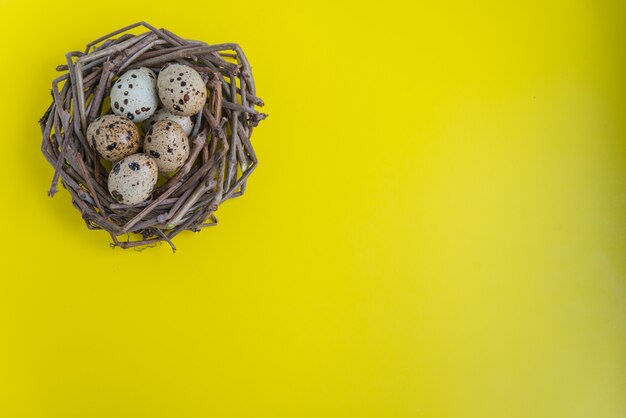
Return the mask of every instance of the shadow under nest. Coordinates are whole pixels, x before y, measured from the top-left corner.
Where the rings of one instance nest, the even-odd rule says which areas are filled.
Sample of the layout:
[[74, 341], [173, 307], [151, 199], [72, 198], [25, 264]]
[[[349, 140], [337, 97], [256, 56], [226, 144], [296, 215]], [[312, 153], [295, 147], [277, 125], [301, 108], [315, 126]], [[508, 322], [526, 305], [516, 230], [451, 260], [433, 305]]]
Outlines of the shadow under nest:
[[[52, 82], [53, 101], [39, 122], [43, 137], [40, 151], [55, 169], [49, 196], [55, 195], [59, 179], [71, 195], [73, 205], [80, 211], [88, 228], [106, 230], [112, 237], [111, 247], [129, 248], [155, 244], [164, 240], [176, 249], [171, 239], [184, 230], [197, 231], [218, 222], [214, 214], [221, 202], [244, 194], [247, 179], [257, 166], [257, 158], [250, 140], [253, 129], [267, 116], [254, 108], [265, 104], [257, 96], [249, 62], [239, 45], [233, 43], [210, 45], [200, 41], [184, 39], [165, 29], [157, 29], [143, 21], [117, 30], [88, 44], [84, 52], [74, 51], [65, 55], [67, 64], [58, 66], [56, 70], [66, 72]], [[208, 99], [202, 110], [192, 117], [194, 128], [189, 136], [190, 146], [189, 157], [181, 169], [174, 174], [163, 178], [148, 201], [134, 205], [125, 205], [117, 202], [109, 193], [107, 187], [107, 164], [102, 161], [94, 147], [86, 137], [87, 128], [91, 122], [110, 111], [107, 101], [114, 79], [128, 70], [146, 66], [157, 74], [166, 63], [178, 63], [190, 66], [199, 73], [207, 87]], [[124, 33], [138, 27], [147, 28], [142, 34]], [[140, 234], [137, 239], [131, 240], [130, 233]], [[122, 235], [128, 235], [128, 240], [117, 239]]]

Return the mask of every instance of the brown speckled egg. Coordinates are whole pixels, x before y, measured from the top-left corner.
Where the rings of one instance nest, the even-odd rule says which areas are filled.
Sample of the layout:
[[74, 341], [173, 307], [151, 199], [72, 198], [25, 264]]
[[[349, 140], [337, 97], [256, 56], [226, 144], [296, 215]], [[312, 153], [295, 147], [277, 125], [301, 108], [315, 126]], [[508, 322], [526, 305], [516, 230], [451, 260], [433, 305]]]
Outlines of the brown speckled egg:
[[143, 132], [146, 133], [149, 131], [150, 127], [154, 125], [158, 121], [166, 119], [171, 120], [179, 124], [183, 129], [186, 135], [188, 136], [191, 134], [194, 124], [189, 116], [181, 116], [175, 115], [165, 109], [158, 109], [155, 114], [142, 123]]
[[203, 107], [206, 101], [207, 95], [206, 86], [199, 73], [189, 66], [178, 64], [170, 64], [162, 69], [158, 75], [157, 84], [159, 97], [164, 107], [173, 114], [183, 116], [190, 116], [199, 112]]
[[144, 151], [155, 160], [160, 172], [165, 173], [169, 173], [177, 170], [184, 165], [189, 155], [189, 141], [182, 128], [178, 123], [166, 119], [157, 122], [151, 127], [146, 135], [144, 142]]
[[139, 147], [139, 133], [136, 125], [126, 118], [115, 115], [106, 115], [97, 119], [88, 126], [87, 133], [87, 138], [103, 158], [110, 161], [116, 161], [124, 157], [135, 153]]
[[147, 119], [157, 110], [158, 102], [158, 98], [156, 86], [156, 76], [149, 68], [141, 68], [130, 70], [121, 75], [118, 80], [116, 80], [111, 89], [110, 100], [112, 110], [115, 114], [126, 117], [134, 122], [141, 122]]
[[120, 203], [130, 205], [137, 204], [143, 202], [149, 198], [156, 184], [158, 176], [158, 169], [155, 161], [147, 155], [141, 153], [137, 153], [126, 157], [113, 165], [108, 178], [108, 188], [110, 193], [115, 200]]

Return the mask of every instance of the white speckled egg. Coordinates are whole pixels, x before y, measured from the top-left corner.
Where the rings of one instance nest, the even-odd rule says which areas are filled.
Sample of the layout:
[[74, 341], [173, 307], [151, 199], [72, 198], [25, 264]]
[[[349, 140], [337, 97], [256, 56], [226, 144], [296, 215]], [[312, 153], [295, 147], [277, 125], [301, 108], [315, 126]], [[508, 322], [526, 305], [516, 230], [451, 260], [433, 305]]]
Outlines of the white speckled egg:
[[189, 141], [182, 128], [178, 123], [166, 119], [156, 122], [150, 129], [146, 135], [144, 142], [144, 151], [155, 160], [159, 171], [163, 173], [169, 173], [177, 170], [183, 166], [189, 155]]
[[87, 130], [87, 138], [103, 158], [110, 161], [117, 161], [124, 157], [135, 153], [139, 147], [139, 133], [136, 125], [126, 118], [115, 115], [106, 115], [97, 119], [90, 124]]
[[183, 116], [175, 115], [165, 109], [158, 109], [155, 114], [142, 123], [143, 132], [147, 133], [151, 126], [152, 126], [157, 122], [166, 119], [173, 121], [177, 123], [182, 127], [184, 132], [188, 136], [190, 135], [194, 125], [190, 117], [188, 116]]
[[130, 70], [126, 72], [113, 84], [110, 95], [111, 108], [115, 114], [126, 117], [134, 122], [141, 122], [152, 116], [157, 109], [158, 103], [158, 98], [156, 86], [156, 76], [149, 68], [142, 68]]
[[189, 66], [178, 64], [170, 64], [162, 69], [159, 74], [157, 82], [159, 96], [163, 105], [167, 110], [176, 115], [189, 116], [196, 114], [202, 109], [206, 101], [207, 95], [206, 86], [199, 73]]
[[141, 153], [137, 153], [126, 157], [113, 165], [108, 178], [108, 189], [113, 198], [120, 203], [130, 205], [141, 203], [148, 199], [152, 193], [157, 181], [158, 175], [158, 170], [156, 162], [148, 156]]

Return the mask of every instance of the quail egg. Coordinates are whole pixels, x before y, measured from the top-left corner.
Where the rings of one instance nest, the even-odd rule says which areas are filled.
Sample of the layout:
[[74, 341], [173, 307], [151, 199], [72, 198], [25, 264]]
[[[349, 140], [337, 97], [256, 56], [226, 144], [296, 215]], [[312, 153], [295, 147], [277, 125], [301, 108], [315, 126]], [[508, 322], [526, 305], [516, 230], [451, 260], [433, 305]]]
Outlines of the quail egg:
[[175, 115], [165, 109], [158, 109], [155, 114], [142, 123], [143, 132], [146, 133], [149, 131], [150, 127], [154, 125], [158, 121], [166, 119], [173, 121], [179, 124], [183, 129], [186, 135], [189, 136], [193, 128], [193, 122], [189, 116], [181, 116]]
[[163, 173], [169, 173], [177, 170], [184, 165], [189, 155], [189, 141], [182, 128], [178, 123], [165, 119], [155, 123], [149, 130], [144, 141], [144, 152], [155, 160], [159, 171]]
[[130, 70], [126, 72], [113, 84], [110, 95], [111, 108], [115, 114], [126, 117], [134, 122], [141, 122], [147, 119], [157, 110], [158, 102], [158, 98], [156, 86], [156, 76], [149, 68], [141, 68]]
[[206, 101], [207, 95], [206, 85], [198, 72], [189, 66], [178, 64], [170, 64], [162, 69], [159, 73], [157, 83], [159, 96], [163, 105], [167, 110], [176, 115], [189, 116], [196, 114], [202, 109]]
[[124, 157], [135, 153], [139, 147], [139, 133], [136, 125], [126, 118], [115, 115], [106, 115], [97, 119], [90, 124], [87, 130], [87, 139], [103, 158], [110, 161], [117, 161]]
[[111, 195], [117, 202], [128, 205], [138, 204], [148, 199], [152, 193], [157, 181], [158, 175], [158, 169], [155, 160], [146, 155], [141, 153], [137, 153], [126, 157], [113, 165], [108, 178], [108, 188]]

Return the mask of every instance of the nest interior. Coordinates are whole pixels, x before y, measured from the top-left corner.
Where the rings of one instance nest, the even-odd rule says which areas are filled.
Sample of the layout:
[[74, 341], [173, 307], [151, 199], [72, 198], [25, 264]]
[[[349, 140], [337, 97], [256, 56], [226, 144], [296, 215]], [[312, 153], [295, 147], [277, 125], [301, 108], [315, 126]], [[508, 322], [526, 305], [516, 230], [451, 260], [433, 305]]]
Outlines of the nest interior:
[[[184, 39], [165, 29], [157, 29], [143, 21], [118, 30], [89, 43], [84, 52], [74, 51], [66, 54], [66, 64], [57, 67], [63, 74], [52, 82], [52, 103], [39, 121], [42, 133], [41, 151], [54, 170], [49, 196], [55, 195], [59, 179], [71, 196], [73, 205], [79, 210], [88, 228], [105, 230], [111, 235], [113, 247], [130, 248], [166, 241], [175, 249], [172, 239], [183, 230], [197, 231], [217, 223], [214, 213], [223, 201], [243, 194], [249, 177], [257, 165], [257, 158], [250, 140], [253, 130], [267, 115], [256, 110], [264, 102], [257, 96], [250, 65], [240, 46], [233, 43], [211, 45], [200, 41]], [[185, 165], [173, 175], [162, 180], [148, 201], [135, 205], [120, 204], [109, 194], [107, 186], [107, 166], [85, 135], [90, 122], [111, 111], [107, 101], [114, 79], [129, 69], [148, 67], [157, 74], [164, 65], [171, 62], [189, 65], [198, 72], [206, 83], [208, 98], [204, 108], [193, 117], [194, 127], [189, 137], [191, 149]], [[127, 32], [137, 28], [146, 30], [138, 35]]]

